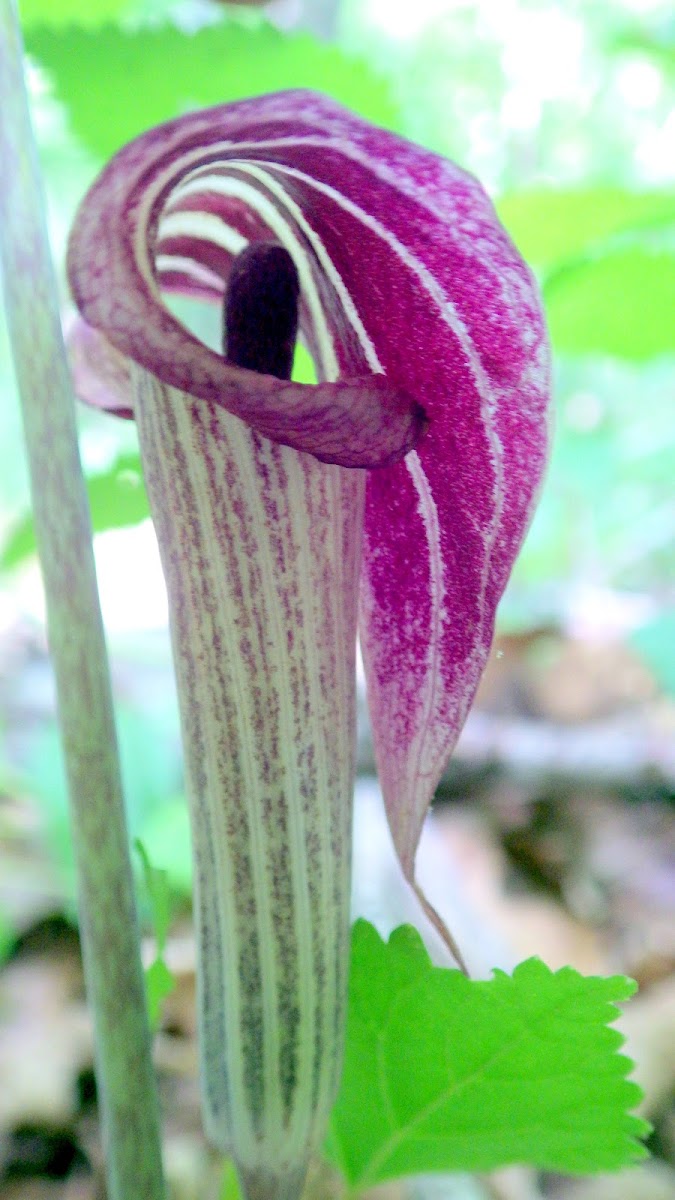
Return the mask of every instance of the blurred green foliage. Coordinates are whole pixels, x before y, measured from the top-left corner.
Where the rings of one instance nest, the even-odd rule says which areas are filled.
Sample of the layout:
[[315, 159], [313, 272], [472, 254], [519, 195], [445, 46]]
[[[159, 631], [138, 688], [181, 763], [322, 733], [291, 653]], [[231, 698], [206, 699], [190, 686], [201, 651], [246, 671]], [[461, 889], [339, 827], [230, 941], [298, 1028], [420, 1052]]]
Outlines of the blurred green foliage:
[[634, 647], [646, 662], [665, 691], [675, 697], [675, 611], [671, 610], [660, 614], [634, 632], [631, 640]]
[[546, 278], [543, 289], [553, 346], [561, 352], [580, 354], [600, 353], [638, 361], [647, 360], [672, 350], [675, 338], [672, 315], [675, 310], [675, 260], [669, 250], [631, 244], [604, 249], [579, 261], [566, 264]]
[[[172, 818], [171, 798], [177, 796], [181, 781], [177, 716], [173, 705], [146, 707], [119, 702], [115, 710], [125, 798], [127, 803], [130, 836], [152, 847], [157, 862], [164, 866], [164, 858], [156, 855], [155, 837], [167, 844], [164, 827]], [[68, 806], [67, 788], [58, 728], [55, 722], [25, 732], [18, 755], [17, 772], [20, 782], [20, 792], [37, 798], [43, 815], [45, 836], [64, 896], [74, 911], [75, 895], [75, 869]], [[168, 882], [174, 891], [184, 895], [189, 881], [181, 867], [189, 851], [189, 829], [186, 818], [182, 827], [184, 855], [176, 854], [176, 869], [171, 872]], [[169, 847], [175, 849], [175, 843], [168, 842]]]
[[532, 607], [539, 596], [538, 617], [550, 618], [560, 614], [560, 590], [584, 584], [628, 590], [639, 595], [663, 595], [672, 571], [673, 512], [672, 481], [675, 456], [675, 426], [672, 420], [672, 366], [663, 357], [646, 366], [632, 365], [607, 358], [558, 358], [556, 365], [557, 414], [551, 464], [543, 497], [504, 603], [503, 619], [522, 628], [536, 618]]
[[34, 25], [48, 24], [57, 28], [75, 24], [85, 28], [94, 28], [126, 16], [133, 7], [132, 0], [18, 0], [19, 12], [24, 29], [28, 29]]
[[149, 901], [152, 917], [152, 927], [156, 944], [155, 956], [145, 972], [146, 990], [150, 1028], [155, 1031], [159, 1028], [164, 1000], [174, 990], [176, 981], [165, 960], [166, 945], [172, 918], [172, 903], [168, 872], [153, 865], [146, 847], [140, 838], [136, 838], [134, 846], [141, 863], [145, 890]]
[[628, 235], [644, 235], [646, 240], [652, 232], [675, 226], [675, 191], [660, 189], [639, 191], [607, 186], [594, 186], [583, 188], [532, 188], [504, 194], [497, 200], [497, 211], [523, 255], [530, 264], [549, 273], [562, 263], [575, 261], [594, 253], [601, 255], [604, 247], [612, 246], [612, 239]]
[[[88, 487], [94, 532], [135, 525], [149, 516], [149, 509], [141, 472], [140, 456], [136, 453], [121, 454], [105, 471], [89, 474]], [[34, 554], [36, 548], [34, 527], [30, 513], [26, 513], [13, 527], [7, 537], [0, 553], [0, 568], [8, 570], [20, 564], [28, 556]]]
[[619, 359], [646, 361], [675, 349], [675, 190], [640, 191], [597, 186], [585, 189], [541, 189], [511, 193], [501, 198], [496, 207], [524, 257], [540, 271], [552, 342], [557, 351], [577, 355], [604, 354]]
[[325, 92], [355, 110], [365, 110], [379, 124], [393, 124], [396, 112], [387, 87], [361, 59], [345, 55], [333, 47], [319, 43], [306, 34], [286, 36], [267, 23], [253, 29], [232, 21], [205, 27], [189, 37], [173, 26], [125, 32], [112, 26], [93, 32], [73, 28], [60, 32], [41, 28], [29, 33], [26, 47], [49, 72], [59, 97], [66, 105], [73, 130], [90, 151], [104, 160], [141, 131], [189, 110], [293, 87], [304, 87]]

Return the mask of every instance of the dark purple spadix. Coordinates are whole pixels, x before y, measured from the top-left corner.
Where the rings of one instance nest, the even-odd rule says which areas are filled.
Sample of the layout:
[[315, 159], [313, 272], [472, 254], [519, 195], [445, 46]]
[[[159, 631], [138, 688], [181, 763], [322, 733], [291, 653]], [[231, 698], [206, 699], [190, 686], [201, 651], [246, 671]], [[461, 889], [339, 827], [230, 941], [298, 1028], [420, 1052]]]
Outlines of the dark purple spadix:
[[255, 243], [248, 246], [234, 261], [228, 280], [224, 306], [224, 351], [228, 363], [282, 379], [290, 380], [298, 325], [299, 280], [297, 270], [289, 253], [282, 246], [270, 243]]

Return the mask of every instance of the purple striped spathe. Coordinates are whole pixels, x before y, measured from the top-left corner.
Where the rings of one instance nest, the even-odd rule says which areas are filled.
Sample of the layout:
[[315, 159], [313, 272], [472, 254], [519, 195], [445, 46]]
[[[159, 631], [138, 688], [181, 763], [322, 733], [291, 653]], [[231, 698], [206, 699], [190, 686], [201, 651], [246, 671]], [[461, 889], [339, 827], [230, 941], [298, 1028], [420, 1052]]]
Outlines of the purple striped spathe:
[[[248, 428], [239, 448], [251, 456], [248, 477], [265, 489], [287, 479], [308, 517], [288, 518], [296, 553], [303, 528], [312, 551], [324, 546], [343, 596], [329, 636], [343, 640], [341, 666], [324, 643], [316, 665], [328, 689], [339, 679], [335, 714], [351, 724], [354, 698], [344, 676], [344, 647], [351, 637], [352, 588], [359, 591], [359, 621], [377, 763], [393, 838], [406, 878], [413, 883], [415, 854], [425, 814], [468, 712], [489, 653], [497, 606], [535, 507], [548, 452], [549, 350], [538, 290], [478, 182], [452, 163], [369, 124], [322, 96], [296, 90], [184, 116], [144, 134], [117, 154], [88, 193], [75, 224], [68, 253], [71, 288], [81, 315], [69, 335], [80, 397], [125, 416], [134, 411], [151, 437], [143, 450], [152, 501], [170, 507], [171, 471], [183, 471], [176, 434], [161, 433], [162, 412], [173, 429], [185, 427], [190, 453], [214, 455], [238, 419]], [[165, 308], [161, 292], [179, 293], [222, 305], [232, 261], [255, 241], [277, 242], [291, 254], [300, 284], [300, 333], [316, 364], [319, 383], [310, 387], [235, 366], [194, 338]], [[297, 1060], [307, 1059], [306, 1099], [314, 1088], [327, 1095], [307, 1047], [326, 1017], [316, 998], [323, 987], [340, 991], [339, 970], [290, 1017]], [[193, 521], [224, 480], [222, 463], [177, 519]], [[272, 577], [264, 603], [277, 606], [312, 580], [308, 565], [287, 578], [274, 602]], [[159, 530], [168, 585], [181, 568], [180, 540]], [[273, 512], [251, 500], [247, 529], [256, 511], [274, 568]], [[312, 840], [313, 852], [326, 864], [334, 813]], [[294, 1195], [298, 1177], [289, 1163], [287, 1194], [250, 1183], [248, 1196]], [[329, 698], [324, 693], [313, 753], [328, 736]], [[280, 979], [290, 960], [261, 955], [257, 966]], [[269, 1102], [272, 1075], [247, 1089], [244, 1071], [239, 1085]], [[232, 595], [222, 636], [255, 616], [238, 617]], [[358, 544], [339, 566], [338, 543], [350, 528]], [[351, 760], [340, 778], [341, 803], [350, 805]], [[207, 687], [184, 662], [181, 670], [196, 694]], [[302, 800], [288, 821], [307, 833]], [[280, 1019], [255, 1035], [282, 1040]], [[214, 525], [201, 549], [217, 547], [221, 534]], [[247, 1129], [250, 1180], [256, 1121]], [[223, 588], [214, 576], [206, 588], [210, 604]], [[263, 838], [268, 874], [277, 851]], [[298, 627], [285, 632], [291, 646], [305, 619], [297, 607]], [[281, 681], [285, 670], [276, 649], [271, 656]], [[329, 885], [344, 894], [344, 876]]]

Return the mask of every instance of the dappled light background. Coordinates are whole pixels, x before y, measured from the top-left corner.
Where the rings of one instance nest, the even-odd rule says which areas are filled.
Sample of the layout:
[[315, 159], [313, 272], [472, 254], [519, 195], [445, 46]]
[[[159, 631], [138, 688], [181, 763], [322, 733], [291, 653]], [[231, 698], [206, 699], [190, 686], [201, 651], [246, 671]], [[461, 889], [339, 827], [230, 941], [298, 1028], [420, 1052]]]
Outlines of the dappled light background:
[[[459, 1178], [408, 1183], [392, 1196], [522, 1200], [657, 1200], [675, 1195], [675, 1115], [669, 1102], [675, 1082], [675, 614], [674, 535], [675, 388], [675, 24], [671, 5], [659, 0], [287, 0], [229, 5], [210, 0], [21, 0], [35, 126], [48, 193], [49, 222], [67, 322], [70, 305], [63, 273], [64, 244], [77, 202], [108, 156], [129, 138], [158, 121], [199, 106], [290, 86], [320, 87], [364, 115], [454, 159], [481, 178], [543, 289], [555, 356], [555, 446], [541, 504], [500, 610], [497, 639], [479, 697], [440, 790], [420, 851], [420, 877], [479, 976], [537, 953], [555, 968], [568, 962], [586, 973], [630, 973], [642, 988], [623, 1021], [654, 1131], [650, 1163], [623, 1176], [573, 1181], [514, 1168], [490, 1180]], [[14, 381], [4, 321], [0, 321], [0, 772], [0, 1198], [82, 1200], [101, 1195], [90, 1028], [83, 1003], [67, 810]], [[218, 1195], [217, 1172], [199, 1133], [195, 1076], [189, 837], [167, 628], [166, 598], [131, 423], [84, 410], [79, 415], [82, 454], [89, 482], [100, 585], [113, 668], [130, 830], [169, 879], [171, 910], [166, 956], [177, 983], [165, 1001], [156, 1052], [167, 1119], [167, 1168], [176, 1196]], [[417, 922], [438, 962], [444, 953], [399, 877], [384, 824], [361, 685], [353, 909], [387, 931], [402, 921]], [[177, 314], [206, 340], [214, 342], [213, 314], [194, 307]], [[153, 914], [139, 861], [139, 899], [152, 959]], [[311, 364], [300, 346], [295, 376], [311, 380]]]

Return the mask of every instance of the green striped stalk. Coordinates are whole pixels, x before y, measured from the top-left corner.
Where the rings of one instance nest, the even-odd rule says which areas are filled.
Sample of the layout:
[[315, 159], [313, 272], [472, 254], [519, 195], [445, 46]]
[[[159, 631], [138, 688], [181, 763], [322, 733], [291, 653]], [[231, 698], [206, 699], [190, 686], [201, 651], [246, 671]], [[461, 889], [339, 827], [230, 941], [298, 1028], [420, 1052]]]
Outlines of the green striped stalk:
[[164, 385], [138, 367], [135, 371], [136, 411], [145, 477], [167, 581], [193, 831], [203, 1101], [206, 1130], [213, 1142], [236, 1160], [248, 1200], [297, 1200], [308, 1160], [322, 1137], [339, 1080], [348, 955], [351, 816], [354, 765], [356, 609], [365, 473], [328, 465], [258, 435], [237, 418]]
[[94, 1021], [97, 1082], [106, 1161], [107, 1191], [110, 1200], [162, 1200], [164, 1195], [158, 1107], [149, 1032], [106, 648], [97, 590], [87, 496], [79, 458], [73, 391], [63, 345], [57, 291], [46, 232], [41, 180], [24, 86], [21, 41], [13, 0], [0, 0], [0, 264], [9, 331], [21, 401], [36, 533], [46, 597], [49, 646], [56, 679], [59, 724], [66, 768], [77, 873], [80, 926], [88, 1000]]

